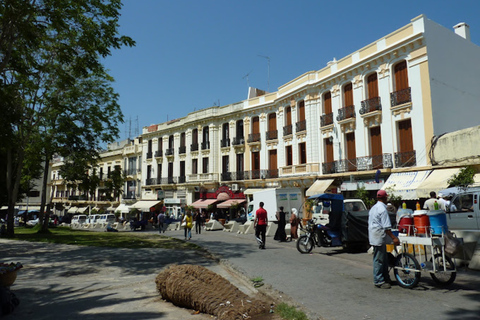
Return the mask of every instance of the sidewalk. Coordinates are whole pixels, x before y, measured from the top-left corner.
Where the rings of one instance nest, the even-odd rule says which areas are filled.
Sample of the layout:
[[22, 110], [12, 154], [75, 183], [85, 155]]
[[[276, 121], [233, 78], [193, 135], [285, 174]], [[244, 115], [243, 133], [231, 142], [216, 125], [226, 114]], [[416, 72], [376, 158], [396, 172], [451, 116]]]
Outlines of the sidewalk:
[[30, 320], [55, 319], [141, 319], [199, 319], [212, 319], [209, 315], [191, 315], [191, 310], [179, 308], [160, 299], [155, 286], [155, 277], [164, 267], [172, 263], [193, 264], [201, 265], [225, 277], [247, 294], [253, 294], [252, 289], [238, 278], [233, 276], [230, 270], [210, 258], [201, 255], [194, 251], [177, 251], [162, 249], [117, 249], [37, 243], [0, 239], [1, 261], [20, 262], [25, 266], [18, 272], [18, 276], [11, 289], [20, 300], [20, 304], [13, 313], [4, 317], [6, 319]]

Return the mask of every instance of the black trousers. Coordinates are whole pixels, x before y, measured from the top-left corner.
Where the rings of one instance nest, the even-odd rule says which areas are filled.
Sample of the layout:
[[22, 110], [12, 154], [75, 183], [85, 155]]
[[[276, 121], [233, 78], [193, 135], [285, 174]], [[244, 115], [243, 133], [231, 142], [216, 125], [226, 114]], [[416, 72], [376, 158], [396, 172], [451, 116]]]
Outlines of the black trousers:
[[266, 231], [267, 225], [257, 225], [256, 228], [256, 237], [261, 239], [262, 241], [262, 246], [265, 247], [266, 235]]

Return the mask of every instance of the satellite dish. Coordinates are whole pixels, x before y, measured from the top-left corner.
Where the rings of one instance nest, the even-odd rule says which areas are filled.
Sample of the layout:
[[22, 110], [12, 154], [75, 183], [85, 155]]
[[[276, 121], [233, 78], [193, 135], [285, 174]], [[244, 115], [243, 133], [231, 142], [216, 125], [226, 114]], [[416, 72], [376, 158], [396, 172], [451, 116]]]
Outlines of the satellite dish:
[[377, 170], [375, 174], [375, 182], [378, 183], [379, 183], [381, 171], [378, 169]]

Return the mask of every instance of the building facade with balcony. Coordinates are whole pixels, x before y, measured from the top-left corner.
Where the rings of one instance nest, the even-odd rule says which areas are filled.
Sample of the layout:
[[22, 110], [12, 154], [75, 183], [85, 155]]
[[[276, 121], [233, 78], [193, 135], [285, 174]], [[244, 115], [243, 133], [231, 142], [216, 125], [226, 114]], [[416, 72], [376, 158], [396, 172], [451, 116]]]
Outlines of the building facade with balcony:
[[[182, 118], [144, 128], [141, 136], [143, 141], [141, 196], [150, 198], [160, 191], [167, 197], [188, 205], [224, 184], [236, 191], [259, 187], [298, 187], [306, 190], [318, 179], [333, 179], [337, 188], [345, 181], [361, 181], [370, 182], [379, 169], [384, 182], [392, 172], [412, 171], [431, 168], [430, 150], [432, 138], [441, 134], [477, 125], [479, 100], [477, 90], [480, 85], [480, 48], [469, 40], [469, 26], [463, 23], [455, 26], [455, 31], [449, 30], [421, 15], [411, 20], [409, 24], [377, 40], [341, 59], [328, 62], [324, 69], [308, 72], [278, 88], [276, 92], [253, 96], [246, 100], [226, 106], [208, 108], [191, 113]], [[373, 191], [382, 185], [372, 184]]]

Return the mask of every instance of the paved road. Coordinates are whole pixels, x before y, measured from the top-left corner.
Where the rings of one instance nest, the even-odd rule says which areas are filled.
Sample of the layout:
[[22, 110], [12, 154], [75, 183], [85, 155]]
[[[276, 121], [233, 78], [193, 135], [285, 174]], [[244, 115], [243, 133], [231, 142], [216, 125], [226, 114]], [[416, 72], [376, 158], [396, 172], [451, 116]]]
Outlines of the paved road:
[[[193, 234], [192, 240], [218, 255], [226, 259], [249, 278], [260, 276], [275, 289], [288, 295], [308, 310], [311, 318], [338, 319], [393, 319], [397, 320], [421, 318], [430, 319], [480, 319], [480, 272], [459, 270], [456, 281], [448, 288], [437, 288], [428, 273], [422, 273], [422, 278], [419, 286], [412, 290], [394, 286], [389, 290], [379, 289], [373, 286], [372, 273], [372, 256], [367, 253], [350, 254], [333, 248], [315, 248], [312, 254], [303, 255], [297, 251], [295, 242], [281, 243], [274, 241], [271, 237], [267, 238], [267, 250], [259, 250], [252, 235], [242, 235], [219, 231], [208, 231], [199, 235]], [[183, 239], [182, 231], [172, 231], [170, 235]]]
[[[480, 319], [480, 272], [460, 270], [455, 283], [447, 289], [436, 288], [427, 273], [423, 275], [420, 285], [414, 291], [395, 286], [390, 290], [381, 290], [374, 287], [372, 281], [371, 255], [366, 253], [350, 254], [330, 248], [316, 248], [311, 255], [302, 255], [296, 250], [295, 242], [279, 243], [267, 237], [267, 250], [259, 250], [252, 235], [242, 235], [219, 231], [208, 231], [199, 235], [193, 234], [192, 240], [224, 260], [244, 277], [232, 276], [227, 269], [211, 260], [192, 251], [176, 251], [157, 249], [114, 249], [19, 242], [0, 239], [0, 255], [4, 261], [21, 261], [25, 265], [12, 289], [20, 298], [21, 306], [4, 319], [24, 320], [41, 319], [210, 319], [205, 315], [190, 315], [188, 310], [180, 309], [160, 300], [155, 290], [154, 278], [162, 268], [171, 263], [190, 263], [202, 265], [224, 276], [247, 292], [252, 289], [242, 278], [260, 277], [288, 302], [295, 302], [306, 310], [311, 319], [393, 319], [397, 320], [418, 318], [435, 319]], [[170, 231], [165, 234], [183, 239], [183, 231]]]

